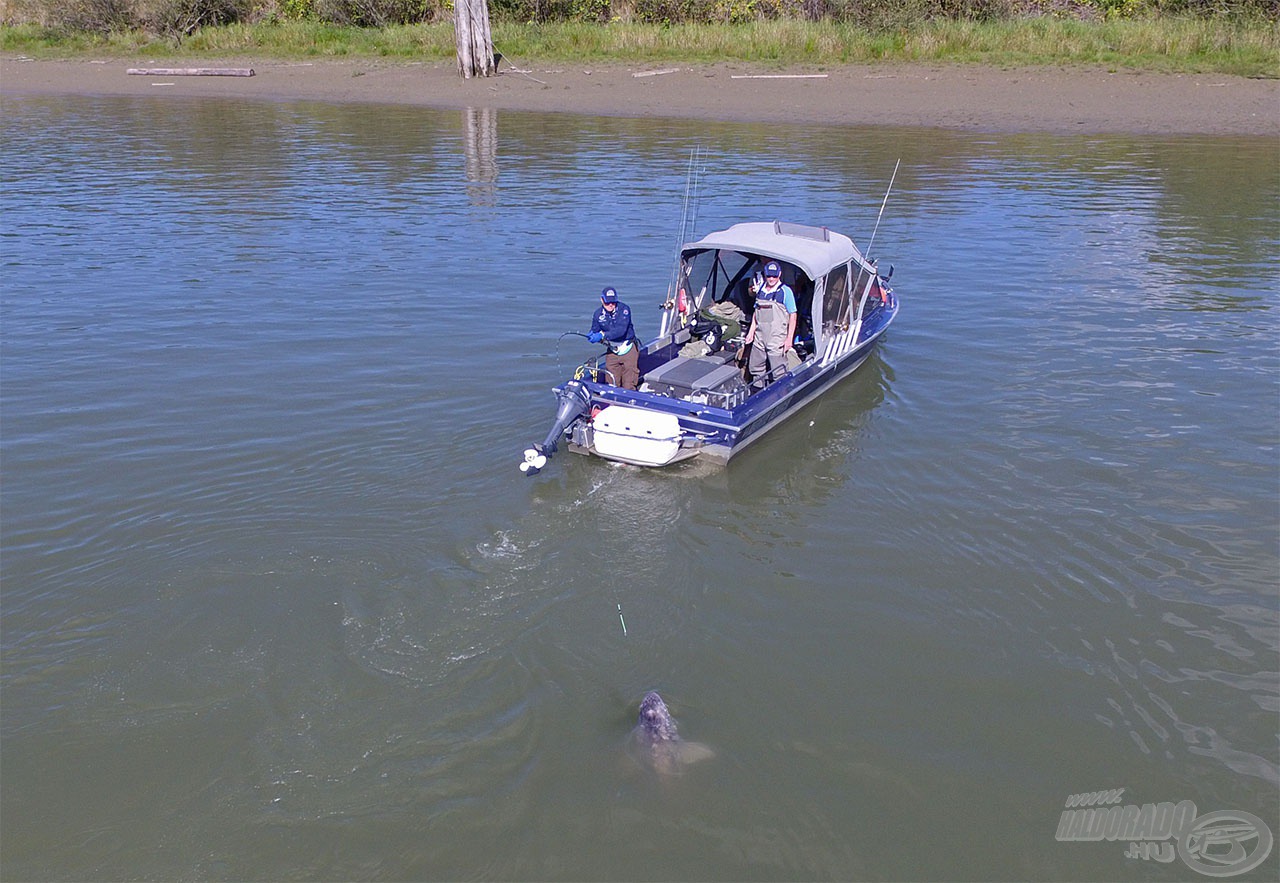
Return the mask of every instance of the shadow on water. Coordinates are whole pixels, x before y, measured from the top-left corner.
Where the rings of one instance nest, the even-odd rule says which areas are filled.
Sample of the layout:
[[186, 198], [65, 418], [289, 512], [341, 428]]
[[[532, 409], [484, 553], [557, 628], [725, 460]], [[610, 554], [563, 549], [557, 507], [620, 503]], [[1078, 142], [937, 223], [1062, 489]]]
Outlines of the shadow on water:
[[874, 469], [877, 452], [870, 446], [864, 429], [879, 416], [893, 385], [894, 373], [889, 361], [893, 335], [891, 330], [864, 364], [856, 372], [747, 449], [711, 480], [721, 479], [732, 503], [745, 509], [763, 505], [768, 507], [768, 517], [783, 516], [795, 507], [821, 507], [856, 470]]

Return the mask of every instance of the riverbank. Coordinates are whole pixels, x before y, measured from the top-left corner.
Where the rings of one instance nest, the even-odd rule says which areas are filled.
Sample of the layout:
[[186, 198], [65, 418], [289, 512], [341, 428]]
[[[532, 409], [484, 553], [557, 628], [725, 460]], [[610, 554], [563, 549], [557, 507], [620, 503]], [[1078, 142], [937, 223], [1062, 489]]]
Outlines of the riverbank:
[[240, 57], [198, 61], [200, 68], [253, 68], [254, 77], [131, 75], [127, 70], [192, 67], [191, 61], [109, 59], [37, 60], [11, 56], [0, 59], [0, 95], [63, 94], [378, 103], [449, 108], [477, 107], [511, 111], [560, 112], [610, 116], [695, 118], [776, 123], [913, 126], [999, 132], [1280, 135], [1280, 81], [1218, 74], [1176, 74], [1057, 68], [1006, 69], [974, 65], [876, 64], [781, 70], [744, 64], [677, 65], [647, 64], [626, 65], [540, 64], [535, 60], [501, 64], [498, 77], [462, 80], [451, 62], [408, 63], [373, 60], [279, 61]]

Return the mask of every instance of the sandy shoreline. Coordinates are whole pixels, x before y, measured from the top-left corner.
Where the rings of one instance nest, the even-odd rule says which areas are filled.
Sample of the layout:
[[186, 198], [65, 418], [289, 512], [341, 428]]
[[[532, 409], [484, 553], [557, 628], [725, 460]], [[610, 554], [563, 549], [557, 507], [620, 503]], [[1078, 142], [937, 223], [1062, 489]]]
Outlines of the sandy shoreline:
[[[198, 96], [283, 101], [367, 102], [446, 108], [469, 107], [630, 117], [670, 117], [744, 121], [915, 126], [998, 132], [1260, 135], [1280, 136], [1280, 82], [1215, 74], [1166, 74], [1054, 69], [1003, 69], [976, 66], [866, 65], [780, 72], [742, 64], [594, 66], [522, 63], [517, 69], [504, 64], [496, 77], [462, 81], [451, 63], [397, 63], [374, 60], [291, 62], [233, 58], [216, 61], [110, 60], [50, 61], [0, 57], [0, 95], [59, 94], [184, 97]], [[189, 77], [128, 75], [129, 68], [205, 67], [249, 67], [254, 77]]]

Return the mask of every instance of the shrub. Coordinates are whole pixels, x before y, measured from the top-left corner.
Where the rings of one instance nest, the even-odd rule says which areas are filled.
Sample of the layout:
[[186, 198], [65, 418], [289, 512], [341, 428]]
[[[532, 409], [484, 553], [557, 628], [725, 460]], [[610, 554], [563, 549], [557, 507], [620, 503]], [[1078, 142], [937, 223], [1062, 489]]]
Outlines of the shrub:
[[81, 31], [97, 34], [107, 34], [137, 27], [141, 24], [136, 17], [133, 3], [128, 0], [51, 0], [47, 12], [49, 24], [54, 27], [71, 31]]
[[609, 21], [611, 16], [611, 5], [610, 0], [572, 0], [569, 4], [568, 15], [569, 20], [591, 23], [604, 23]]
[[390, 25], [405, 24], [434, 20], [439, 8], [432, 0], [312, 0], [315, 16], [323, 21], [345, 26], [366, 27], [385, 27]]
[[153, 21], [143, 23], [157, 32], [165, 35], [188, 36], [203, 27], [212, 27], [236, 23], [245, 20], [250, 10], [250, 0], [170, 0], [156, 7]]

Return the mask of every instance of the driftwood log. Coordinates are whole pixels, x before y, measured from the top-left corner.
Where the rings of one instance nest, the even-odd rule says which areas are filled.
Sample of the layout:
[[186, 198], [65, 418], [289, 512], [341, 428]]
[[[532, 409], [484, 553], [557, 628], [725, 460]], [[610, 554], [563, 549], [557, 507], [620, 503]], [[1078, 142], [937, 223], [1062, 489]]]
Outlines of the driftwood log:
[[496, 71], [496, 61], [492, 43], [488, 5], [487, 0], [455, 0], [455, 37], [459, 74], [468, 79], [474, 76], [492, 76]]
[[132, 68], [127, 70], [127, 75], [180, 76], [218, 76], [251, 77], [255, 75], [253, 69], [249, 68]]

